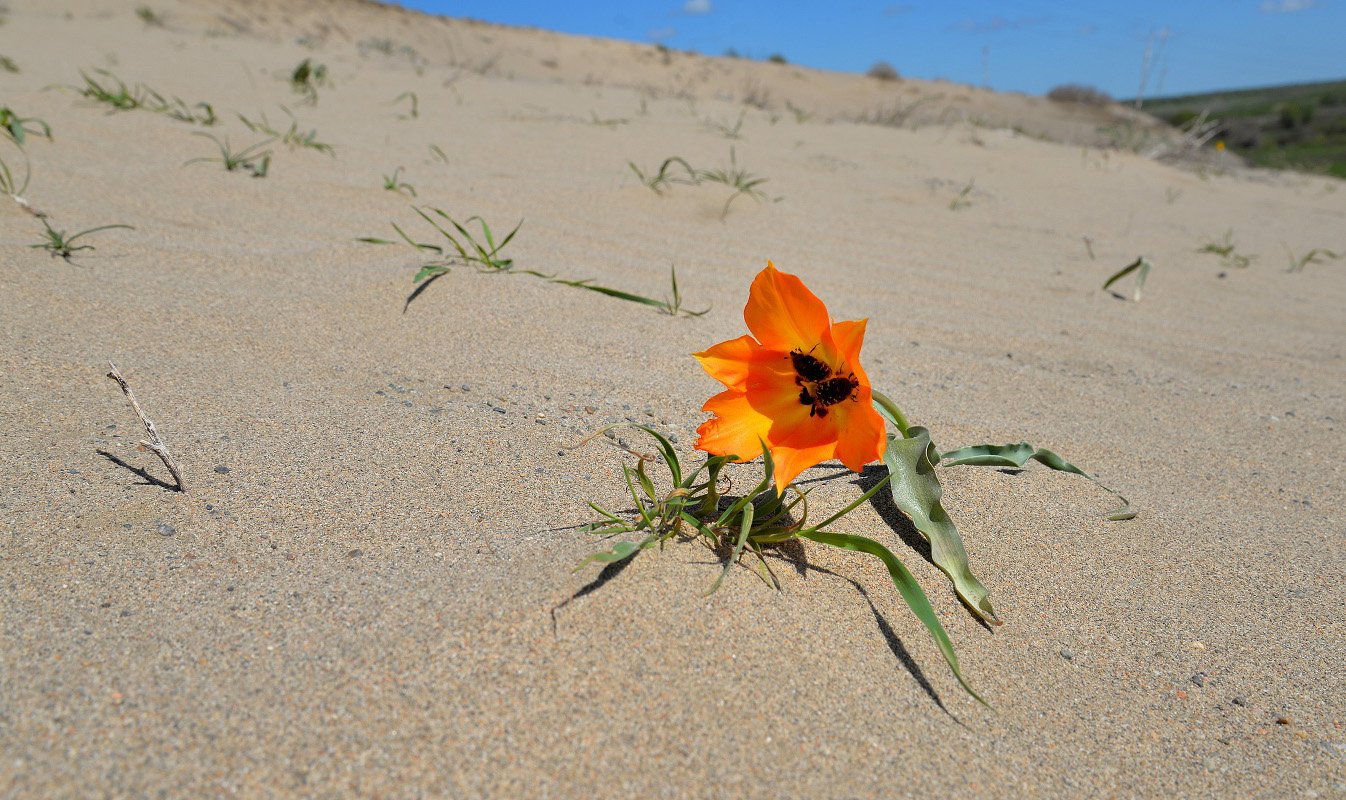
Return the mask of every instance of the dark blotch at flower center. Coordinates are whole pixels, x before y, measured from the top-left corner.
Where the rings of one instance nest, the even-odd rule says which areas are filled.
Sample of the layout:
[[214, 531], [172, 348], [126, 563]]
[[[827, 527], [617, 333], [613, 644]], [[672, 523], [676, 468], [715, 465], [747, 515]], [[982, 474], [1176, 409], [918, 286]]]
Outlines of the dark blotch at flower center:
[[789, 356], [796, 374], [795, 383], [800, 387], [799, 404], [810, 406], [810, 416], [827, 417], [829, 407], [848, 399], [857, 400], [855, 393], [860, 384], [853, 372], [843, 376], [839, 374], [834, 375], [832, 368], [820, 359], [799, 349], [794, 349]]

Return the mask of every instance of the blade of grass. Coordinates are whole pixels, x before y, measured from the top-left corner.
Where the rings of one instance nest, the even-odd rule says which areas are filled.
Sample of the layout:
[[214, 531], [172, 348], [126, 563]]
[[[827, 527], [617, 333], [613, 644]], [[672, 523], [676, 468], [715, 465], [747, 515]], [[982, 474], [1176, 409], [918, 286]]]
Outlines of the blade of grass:
[[1147, 257], [1141, 256], [1135, 261], [1115, 273], [1103, 284], [1102, 289], [1107, 290], [1120, 279], [1132, 273], [1136, 273], [1136, 279], [1134, 293], [1134, 302], [1140, 302], [1142, 295], [1142, 289], [1151, 267], [1151, 263]]

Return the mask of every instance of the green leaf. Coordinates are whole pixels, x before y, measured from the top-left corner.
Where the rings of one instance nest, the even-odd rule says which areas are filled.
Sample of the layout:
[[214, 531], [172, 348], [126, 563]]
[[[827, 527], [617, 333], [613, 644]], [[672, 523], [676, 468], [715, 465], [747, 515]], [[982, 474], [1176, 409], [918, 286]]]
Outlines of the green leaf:
[[630, 426], [653, 436], [658, 443], [659, 448], [671, 473], [672, 481], [675, 487], [681, 487], [683, 481], [680, 462], [670, 440], [653, 428], [643, 425], [634, 423]]
[[1050, 450], [1036, 448], [1025, 442], [1000, 445], [985, 444], [969, 446], [945, 453], [938, 458], [942, 466], [950, 467], [963, 465], [1023, 468], [1029, 460], [1035, 460], [1051, 469], [1075, 474], [1086, 478], [1122, 501], [1123, 506], [1108, 513], [1106, 519], [1115, 521], [1134, 518], [1138, 512], [1131, 508], [1127, 498], [1098, 481], [1095, 477], [1077, 467]]
[[441, 274], [448, 273], [450, 269], [442, 265], [431, 264], [423, 266], [414, 276], [413, 283], [418, 283], [427, 278]]
[[919, 425], [907, 428], [907, 438], [900, 438], [890, 435], [883, 459], [892, 476], [890, 487], [894, 502], [912, 521], [917, 530], [930, 542], [933, 563], [950, 578], [957, 593], [981, 618], [994, 625], [1003, 624], [996, 616], [989, 598], [989, 592], [970, 570], [967, 554], [958, 531], [941, 504], [942, 490], [934, 469], [939, 457], [930, 440], [929, 432]]
[[1148, 258], [1141, 256], [1135, 261], [1113, 274], [1102, 286], [1102, 290], [1107, 290], [1113, 284], [1122, 278], [1134, 272], [1136, 276], [1134, 295], [1135, 302], [1140, 302], [1142, 295], [1142, 289], [1152, 265]]
[[616, 298], [647, 305], [667, 310], [669, 306], [667, 302], [599, 285], [593, 284], [591, 279], [575, 280], [553, 279], [554, 283], [592, 291]]
[[656, 527], [648, 512], [639, 497], [631, 477], [632, 471], [624, 462], [622, 468], [629, 491], [637, 511], [641, 518], [644, 527], [652, 531], [656, 531]]
[[874, 555], [882, 560], [901, 596], [918, 619], [923, 623], [934, 639], [954, 675], [965, 690], [981, 703], [990, 707], [970, 685], [962, 674], [952, 644], [932, 608], [927, 597], [911, 573], [887, 548], [875, 541], [862, 536], [818, 531], [801, 531], [799, 536], [830, 546]]
[[609, 564], [622, 561], [636, 554], [639, 550], [648, 548], [657, 542], [658, 536], [651, 535], [638, 542], [628, 541], [618, 542], [611, 550], [595, 553], [582, 560], [575, 568], [577, 570], [589, 563], [594, 562]]
[[706, 593], [706, 597], [715, 592], [719, 587], [733, 565], [738, 562], [750, 534], [754, 517], [754, 507], [749, 501], [743, 508], [739, 534], [737, 538], [731, 555], [720, 574]]

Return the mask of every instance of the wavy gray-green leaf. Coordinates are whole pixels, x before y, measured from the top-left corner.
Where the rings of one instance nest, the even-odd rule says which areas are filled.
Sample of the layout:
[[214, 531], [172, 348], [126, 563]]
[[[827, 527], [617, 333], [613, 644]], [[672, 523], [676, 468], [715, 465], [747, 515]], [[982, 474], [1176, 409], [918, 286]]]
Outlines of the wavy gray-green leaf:
[[1106, 519], [1114, 521], [1130, 519], [1136, 516], [1137, 512], [1131, 509], [1128, 499], [1100, 482], [1093, 476], [1067, 461], [1052, 451], [1035, 447], [1025, 442], [1000, 445], [984, 444], [965, 447], [939, 455], [938, 460], [949, 462], [941, 465], [947, 467], [963, 465], [1023, 468], [1029, 460], [1035, 460], [1051, 469], [1076, 474], [1086, 478], [1122, 501], [1123, 506], [1108, 513]]
[[940, 458], [932, 445], [928, 430], [919, 426], [909, 426], [906, 439], [890, 435], [883, 459], [892, 474], [890, 488], [895, 503], [905, 513], [930, 544], [932, 562], [951, 579], [957, 593], [979, 617], [994, 625], [1002, 624], [995, 614], [987, 589], [971, 571], [966, 551], [956, 527], [942, 506], [942, 489], [934, 469]]

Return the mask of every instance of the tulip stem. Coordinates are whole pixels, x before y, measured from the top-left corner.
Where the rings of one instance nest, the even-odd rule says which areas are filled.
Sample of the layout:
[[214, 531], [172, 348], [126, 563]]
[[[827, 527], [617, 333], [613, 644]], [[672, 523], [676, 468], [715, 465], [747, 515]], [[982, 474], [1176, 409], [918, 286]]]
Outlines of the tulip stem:
[[907, 438], [907, 431], [910, 426], [904, 414], [891, 398], [876, 390], [871, 390], [873, 402], [878, 406], [880, 413], [895, 425], [903, 438]]

